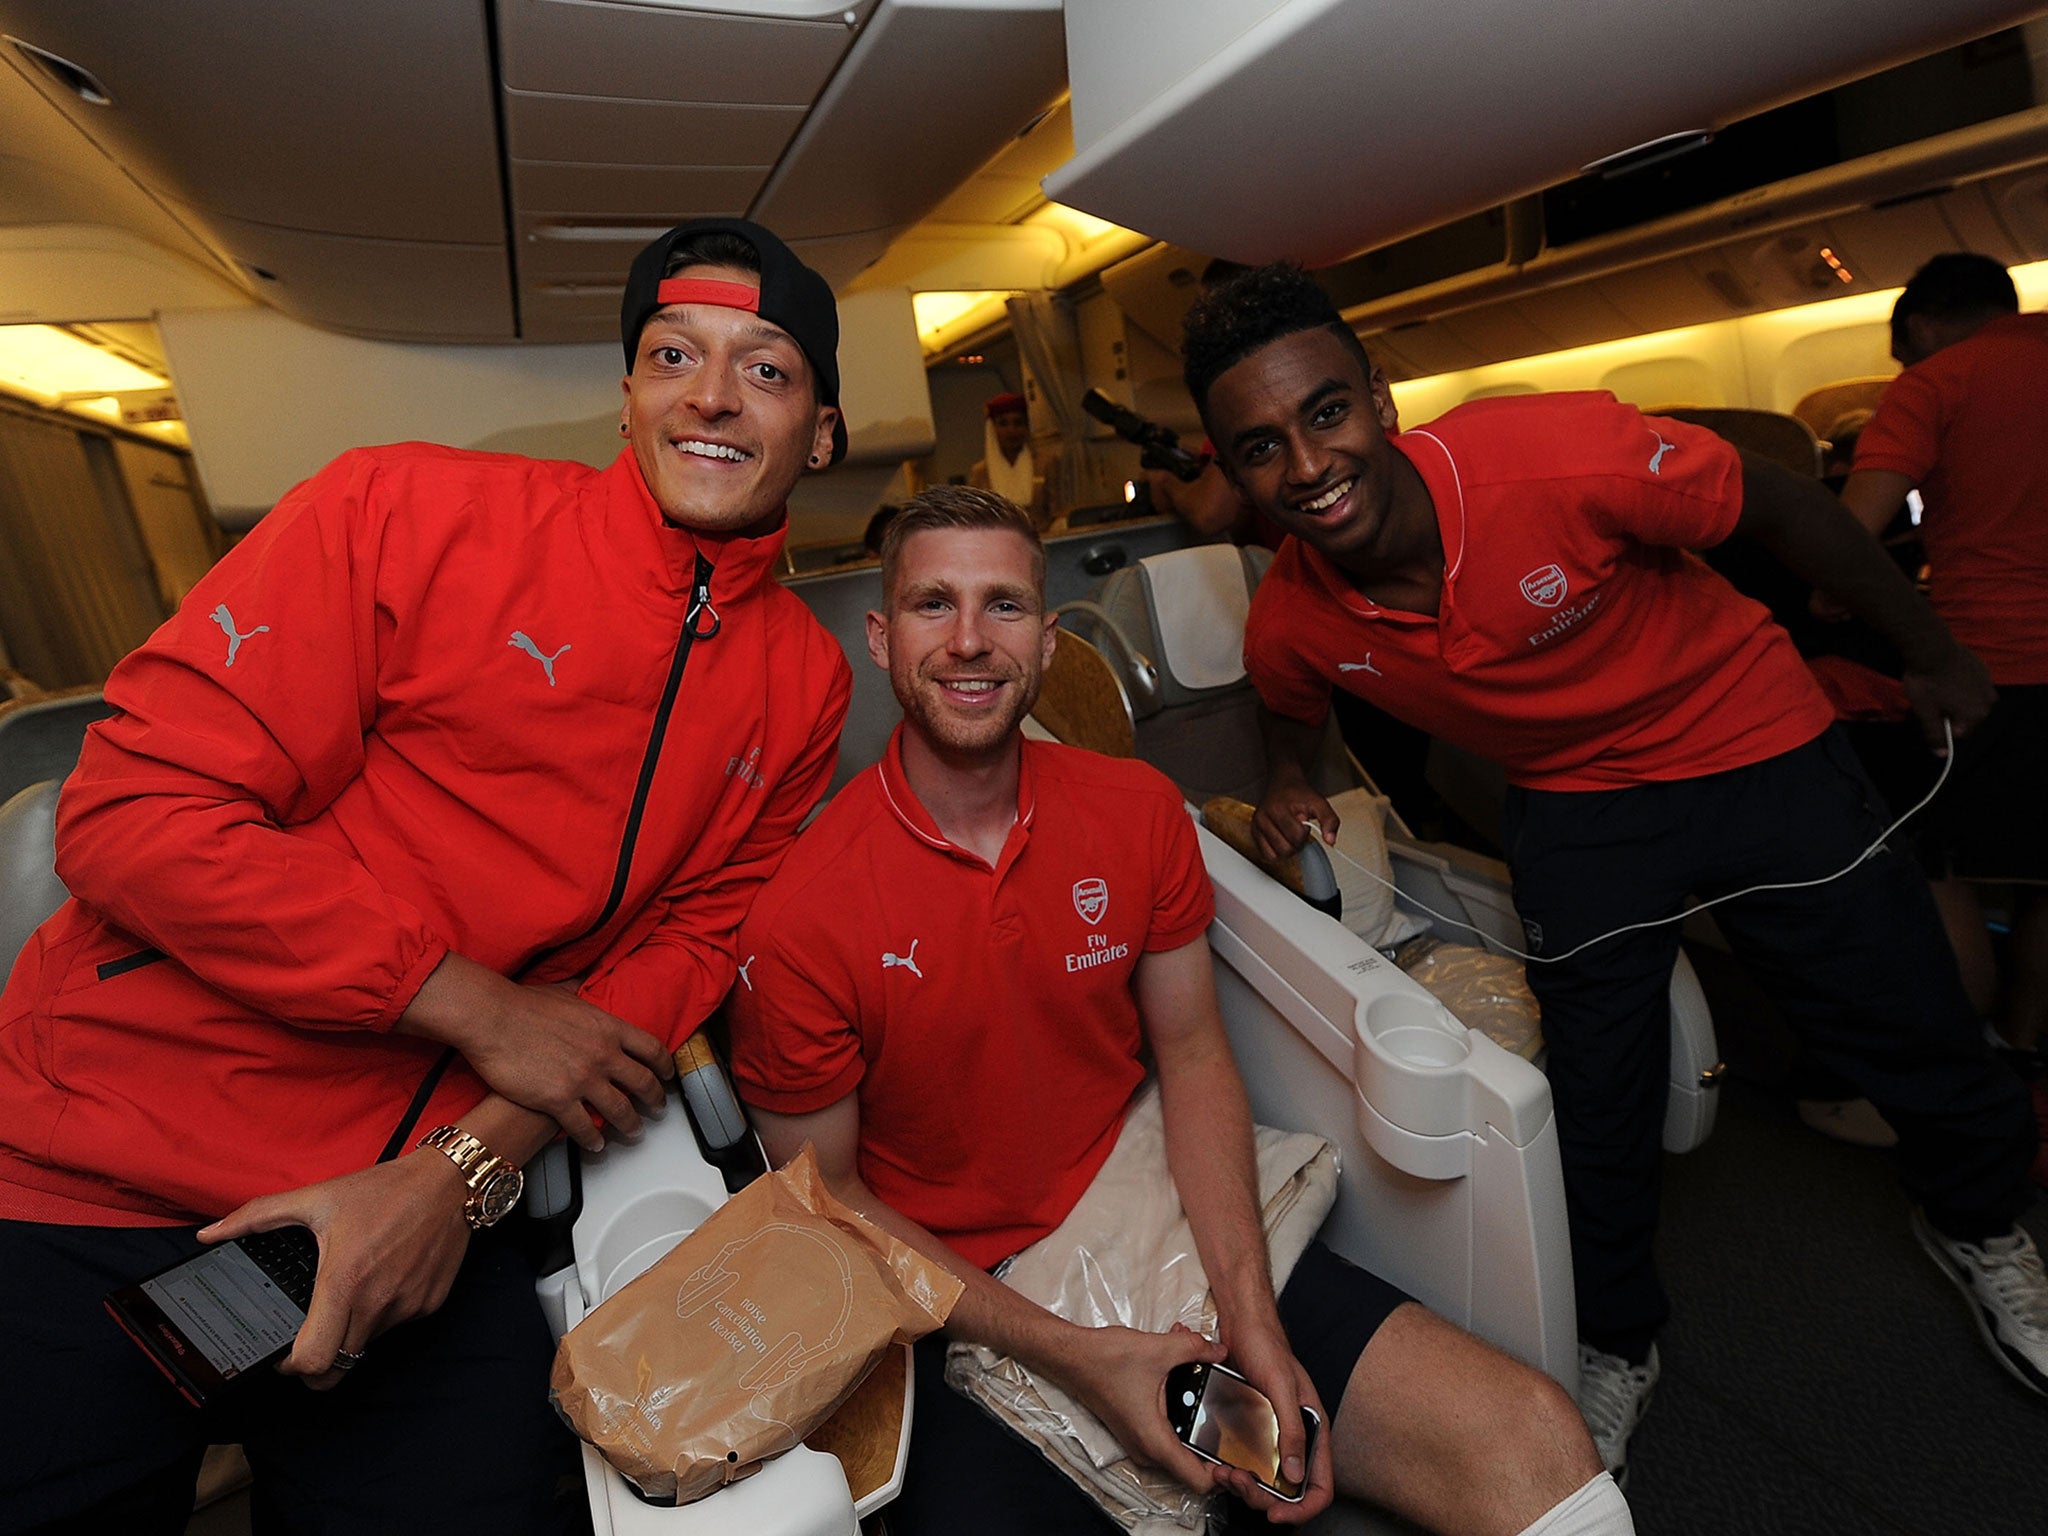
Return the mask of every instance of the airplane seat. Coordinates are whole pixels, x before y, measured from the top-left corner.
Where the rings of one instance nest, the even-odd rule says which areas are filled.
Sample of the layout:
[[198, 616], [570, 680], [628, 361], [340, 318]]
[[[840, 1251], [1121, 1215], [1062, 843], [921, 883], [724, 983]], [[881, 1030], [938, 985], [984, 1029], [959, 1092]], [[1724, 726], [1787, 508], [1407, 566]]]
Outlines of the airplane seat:
[[55, 873], [54, 820], [61, 783], [52, 779], [31, 784], [0, 803], [0, 950], [9, 971], [32, 932], [68, 899], [69, 893]]
[[[1136, 755], [1162, 769], [1196, 806], [1220, 797], [1256, 804], [1264, 782], [1264, 752], [1257, 720], [1257, 696], [1242, 665], [1242, 633], [1251, 593], [1271, 562], [1267, 551], [1211, 543], [1152, 555], [1105, 578], [1093, 602], [1062, 605], [1061, 618], [1088, 622], [1100, 644], [1075, 654], [1070, 665], [1109, 670], [1131, 706]], [[1348, 839], [1384, 828], [1384, 843], [1407, 913], [1430, 907], [1439, 916], [1404, 933], [1380, 930], [1389, 947], [1432, 927], [1440, 940], [1471, 944], [1475, 929], [1498, 947], [1519, 948], [1525, 940], [1504, 864], [1467, 849], [1420, 842], [1346, 750], [1331, 717], [1311, 779], [1340, 815], [1340, 853]], [[1689, 961], [1681, 952], [1671, 982], [1671, 1049], [1664, 1145], [1669, 1152], [1689, 1151], [1705, 1140], [1714, 1122], [1721, 1070], [1710, 1011]], [[1090, 734], [1066, 735], [1040, 713], [1040, 722], [1062, 739], [1103, 749]], [[1368, 845], [1353, 856], [1370, 863], [1378, 857]]]
[[1119, 673], [1095, 647], [1073, 630], [1057, 629], [1054, 655], [1043, 676], [1040, 695], [1031, 713], [1053, 738], [1113, 757], [1136, 756], [1135, 723], [1132, 703]]
[[[678, 1053], [679, 1083], [659, 1112], [646, 1115], [638, 1141], [613, 1143], [594, 1155], [557, 1141], [531, 1164], [524, 1213], [545, 1222], [572, 1216], [569, 1262], [537, 1283], [543, 1311], [558, 1339], [601, 1302], [649, 1269], [746, 1182], [746, 1159], [731, 1173], [720, 1171], [728, 1150], [741, 1145], [755, 1168], [766, 1167], [757, 1142], [700, 1032]], [[582, 1455], [594, 1536], [857, 1536], [860, 1521], [895, 1497], [902, 1485], [915, 1392], [906, 1345], [898, 1361], [886, 1356], [856, 1398], [873, 1388], [899, 1411], [860, 1415], [865, 1444], [833, 1443], [842, 1457], [802, 1443], [750, 1475], [695, 1503], [672, 1508], [649, 1504], [586, 1443]]]
[[[55, 813], [61, 787], [61, 776], [32, 783], [0, 801], [0, 957], [5, 957], [0, 980], [4, 979], [32, 933], [70, 897], [54, 870]], [[215, 1445], [208, 1448], [195, 1487], [194, 1509], [200, 1509], [247, 1486], [252, 1479], [248, 1462], [239, 1445]]]
[[115, 712], [98, 691], [77, 691], [70, 694], [0, 702], [0, 803], [30, 785], [46, 780], [63, 780], [76, 764], [87, 728], [95, 721], [111, 716]]
[[1891, 375], [1840, 380], [1809, 391], [1792, 406], [1791, 414], [1805, 423], [1817, 438], [1825, 440], [1832, 428], [1846, 417], [1874, 411], [1884, 391], [1892, 381]]
[[[1257, 697], [1242, 663], [1242, 637], [1251, 594], [1272, 560], [1268, 550], [1205, 543], [1155, 554], [1108, 574], [1092, 600], [1063, 604], [1057, 611], [1063, 620], [1085, 623], [1115, 672], [1132, 708], [1137, 755], [1163, 770], [1196, 804], [1220, 794], [1256, 802], [1265, 777], [1263, 746], [1257, 724]], [[1319, 788], [1334, 789], [1355, 782], [1333, 727], [1312, 776]]]
[[1398, 1284], [1442, 1315], [1576, 1389], [1577, 1361], [1571, 1263], [1556, 1132], [1547, 1082], [1536, 1067], [1458, 1022], [1440, 1002], [1342, 923], [1305, 907], [1297, 896], [1205, 828], [1197, 832], [1218, 903], [1210, 934], [1221, 1011], [1258, 1122], [1320, 1133], [1339, 1145], [1343, 1169], [1337, 1201], [1320, 1235], [1331, 1247]]
[[1819, 478], [1822, 471], [1822, 451], [1815, 430], [1799, 417], [1779, 412], [1747, 408], [1672, 407], [1653, 413], [1707, 428], [1740, 449], [1777, 464], [1806, 478]]

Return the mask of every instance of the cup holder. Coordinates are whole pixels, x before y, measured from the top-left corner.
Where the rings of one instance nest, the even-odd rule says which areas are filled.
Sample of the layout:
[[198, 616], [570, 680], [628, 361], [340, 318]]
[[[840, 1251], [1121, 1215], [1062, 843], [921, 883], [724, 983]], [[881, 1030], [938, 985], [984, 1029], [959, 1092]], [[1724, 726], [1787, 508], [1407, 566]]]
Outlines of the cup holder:
[[594, 1257], [600, 1300], [608, 1299], [664, 1257], [679, 1241], [709, 1218], [712, 1210], [701, 1201], [681, 1191], [661, 1191], [631, 1202], [605, 1227], [596, 1244]]
[[1395, 993], [1375, 997], [1364, 1010], [1364, 1026], [1381, 1051], [1406, 1065], [1425, 1068], [1457, 1066], [1469, 1056], [1470, 1044], [1463, 1031], [1452, 1026], [1434, 1000]]

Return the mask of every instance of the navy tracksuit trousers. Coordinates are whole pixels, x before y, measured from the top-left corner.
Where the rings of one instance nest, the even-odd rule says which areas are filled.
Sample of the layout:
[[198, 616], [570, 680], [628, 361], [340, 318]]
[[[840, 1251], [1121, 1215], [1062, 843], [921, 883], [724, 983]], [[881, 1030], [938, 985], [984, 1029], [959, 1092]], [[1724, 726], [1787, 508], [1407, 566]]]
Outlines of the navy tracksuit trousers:
[[[1875, 1103], [1898, 1132], [1900, 1176], [1933, 1224], [1951, 1236], [1975, 1239], [2004, 1232], [2032, 1198], [2028, 1176], [2037, 1138], [2023, 1086], [1988, 1051], [1924, 881], [1909, 853], [1887, 846], [1844, 878], [1820, 886], [1744, 896], [1713, 910], [1724, 936], [1796, 1028], [1815, 1063]], [[1537, 954], [1561, 954], [1594, 935], [1758, 883], [1808, 880], [1837, 871], [1876, 839], [1890, 819], [1839, 730], [1832, 729], [1804, 747], [1744, 768], [1697, 778], [1587, 793], [1509, 789], [1505, 832], [1517, 906]], [[1669, 1313], [1653, 1259], [1669, 1054], [1668, 984], [1681, 937], [1676, 923], [1603, 941], [1572, 960], [1526, 968], [1542, 1011], [1567, 1195], [1581, 1336], [1609, 1351], [1639, 1358]]]

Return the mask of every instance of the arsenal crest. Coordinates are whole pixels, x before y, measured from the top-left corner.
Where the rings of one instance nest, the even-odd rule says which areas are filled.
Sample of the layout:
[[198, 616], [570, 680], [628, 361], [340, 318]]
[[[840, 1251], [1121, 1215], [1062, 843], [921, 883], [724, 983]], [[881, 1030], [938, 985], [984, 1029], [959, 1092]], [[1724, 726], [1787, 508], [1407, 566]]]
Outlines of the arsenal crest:
[[1558, 565], [1551, 563], [1531, 572], [1520, 581], [1520, 589], [1525, 598], [1533, 604], [1545, 608], [1555, 608], [1563, 601], [1568, 591], [1568, 578]]
[[1106, 881], [1100, 878], [1088, 878], [1075, 883], [1072, 889], [1072, 898], [1077, 913], [1090, 925], [1098, 925], [1106, 911], [1108, 896]]

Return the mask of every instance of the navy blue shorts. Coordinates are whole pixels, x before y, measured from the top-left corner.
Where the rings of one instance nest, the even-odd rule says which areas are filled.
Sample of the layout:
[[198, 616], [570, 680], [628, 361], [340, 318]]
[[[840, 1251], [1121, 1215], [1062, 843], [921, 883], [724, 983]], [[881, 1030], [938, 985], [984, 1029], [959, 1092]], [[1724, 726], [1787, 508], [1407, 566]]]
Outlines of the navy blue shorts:
[[[971, 1530], [982, 1536], [1098, 1536], [1121, 1528], [1032, 1446], [944, 1383], [945, 1337], [938, 1333], [919, 1342], [915, 1349], [917, 1382], [913, 1431], [903, 1493], [883, 1513], [892, 1536], [938, 1536]], [[1310, 1243], [1278, 1299], [1280, 1319], [1297, 1358], [1307, 1370], [1325, 1407], [1325, 1433], [1331, 1429], [1356, 1363], [1379, 1326], [1409, 1296], [1317, 1242]], [[1259, 1528], [1267, 1523], [1242, 1506], [1231, 1509], [1232, 1529]]]

